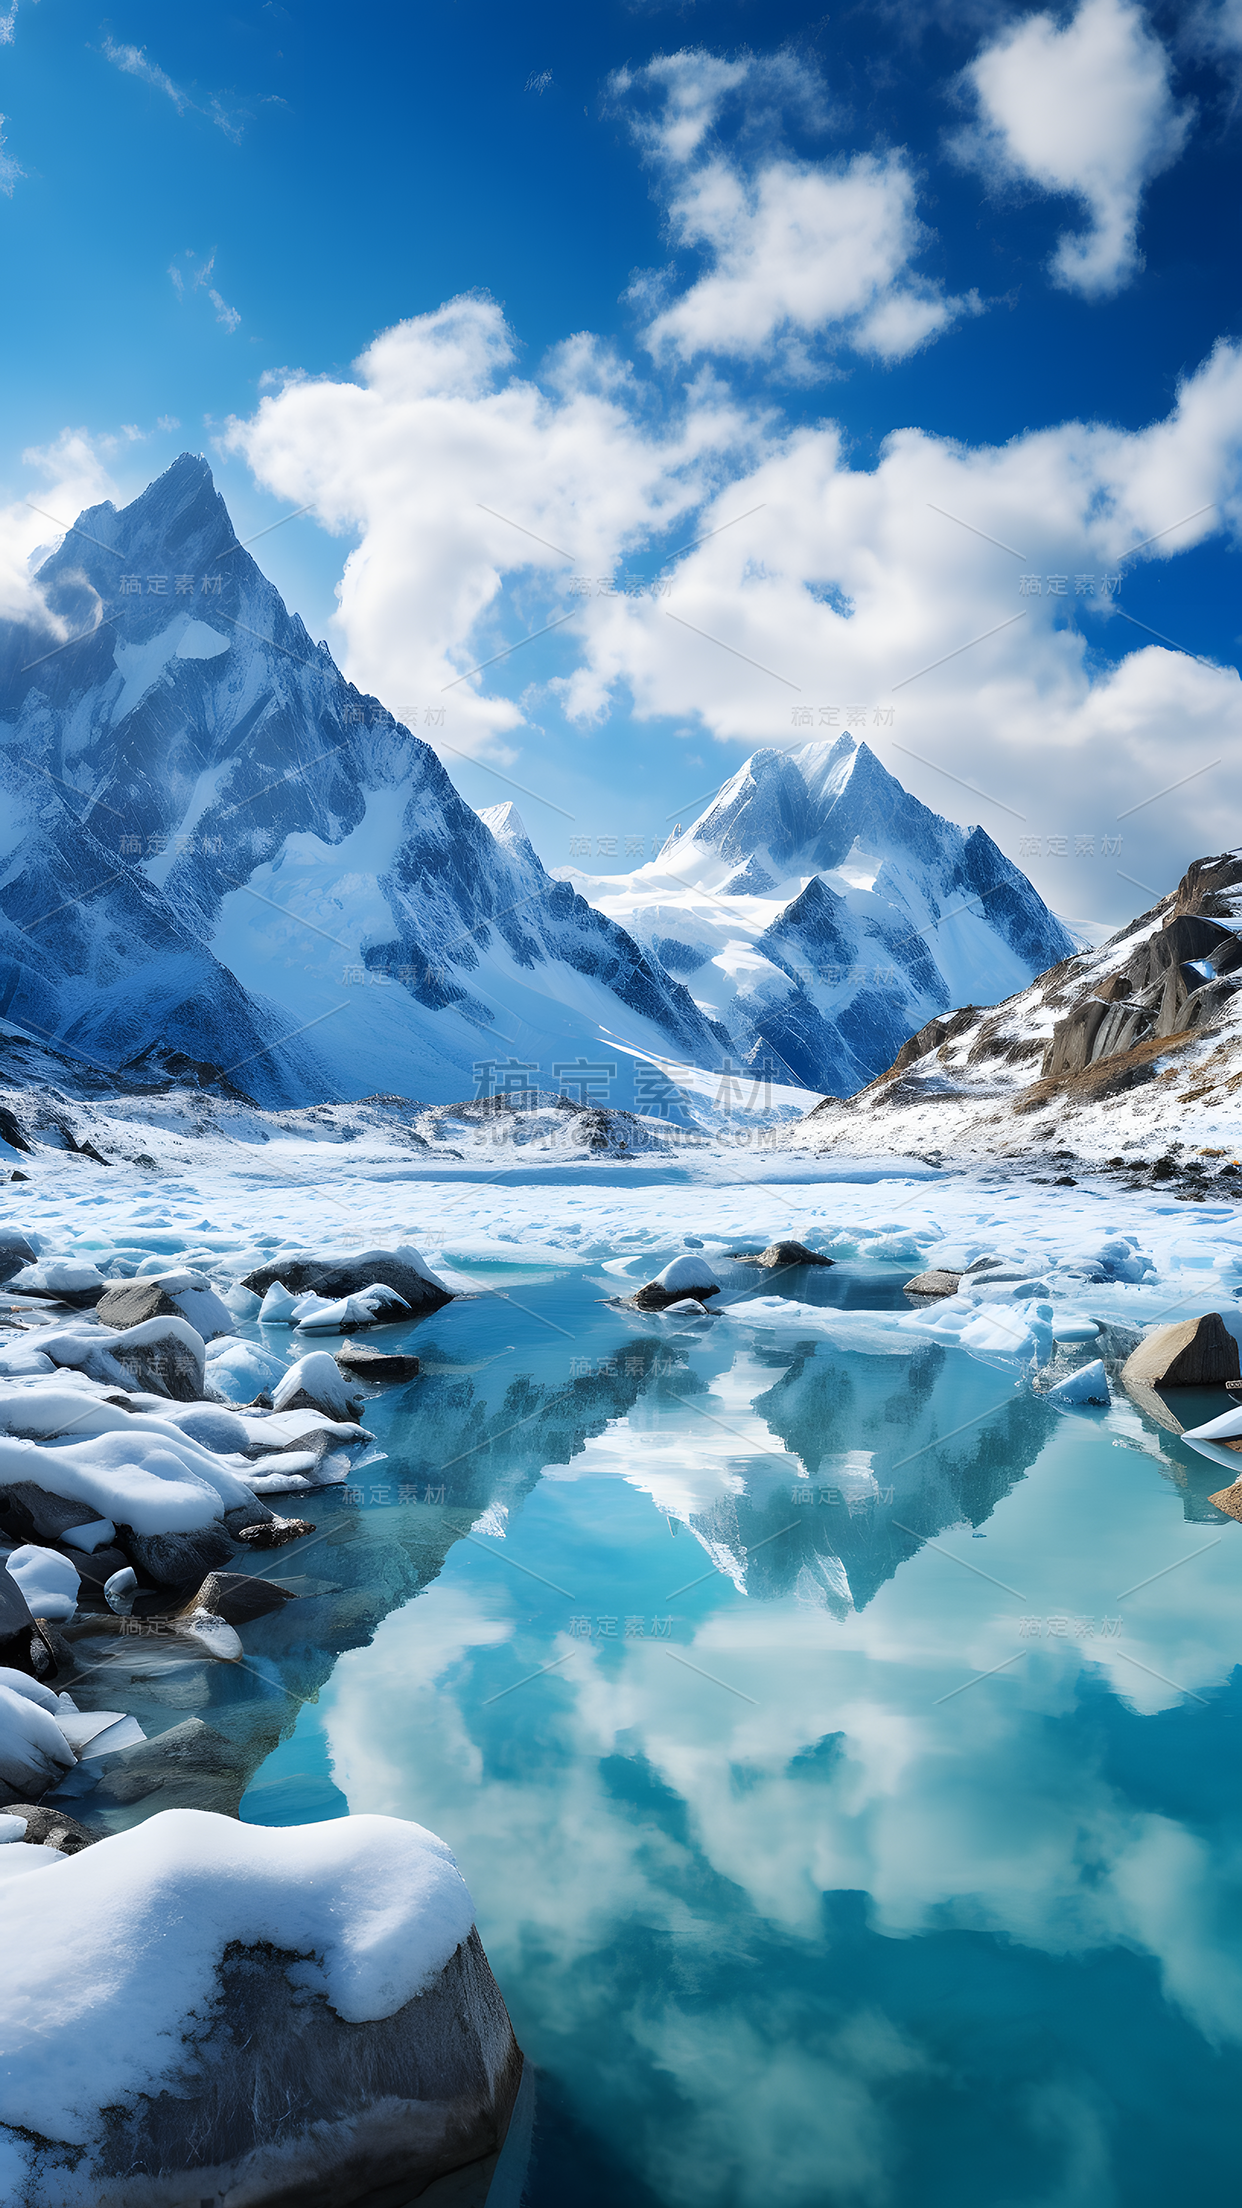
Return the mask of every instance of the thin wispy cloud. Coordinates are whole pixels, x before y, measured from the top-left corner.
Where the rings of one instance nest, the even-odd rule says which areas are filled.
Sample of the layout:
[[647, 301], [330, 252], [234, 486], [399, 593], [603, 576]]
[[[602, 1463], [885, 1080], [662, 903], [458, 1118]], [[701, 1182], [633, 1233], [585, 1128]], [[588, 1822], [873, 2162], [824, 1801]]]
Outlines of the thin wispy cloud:
[[229, 112], [216, 94], [211, 95], [206, 105], [201, 105], [158, 64], [150, 59], [145, 48], [106, 36], [100, 49], [107, 60], [124, 73], [136, 78], [168, 97], [179, 115], [191, 112], [202, 116], [219, 128], [235, 143], [240, 141], [247, 116], [242, 111]]
[[[241, 312], [230, 305], [209, 281], [215, 266], [216, 250], [214, 247], [205, 262], [195, 270], [183, 270], [175, 260], [169, 267], [168, 273], [179, 298], [186, 296], [186, 278], [188, 274], [192, 291], [205, 289], [208, 298], [215, 309], [217, 322], [232, 334], [242, 324]], [[187, 249], [184, 258], [188, 261], [194, 258], [192, 249]]]
[[18, 9], [17, 0], [13, 0], [7, 14], [0, 14], [0, 45], [10, 44], [14, 42], [17, 13]]
[[[12, 197], [15, 184], [25, 173], [14, 159], [3, 151], [5, 140], [2, 128], [0, 128], [0, 190], [7, 196]], [[0, 113], [0, 127], [6, 119], [4, 115]]]
[[188, 95], [178, 86], [159, 65], [149, 60], [145, 50], [130, 43], [119, 43], [109, 36], [104, 39], [102, 50], [105, 56], [115, 67], [164, 93], [171, 101], [179, 114], [192, 105]]

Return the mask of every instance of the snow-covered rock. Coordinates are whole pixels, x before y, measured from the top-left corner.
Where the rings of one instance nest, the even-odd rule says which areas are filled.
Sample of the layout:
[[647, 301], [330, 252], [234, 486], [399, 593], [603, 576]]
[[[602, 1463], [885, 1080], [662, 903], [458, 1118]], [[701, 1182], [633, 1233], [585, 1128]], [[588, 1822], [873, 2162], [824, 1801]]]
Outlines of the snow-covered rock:
[[31, 1544], [23, 1544], [9, 1553], [4, 1567], [19, 1586], [33, 1617], [62, 1622], [72, 1617], [76, 1609], [80, 1582], [75, 1564], [58, 1551]]
[[326, 1351], [315, 1351], [301, 1358], [284, 1375], [273, 1393], [273, 1407], [278, 1413], [288, 1409], [309, 1408], [319, 1410], [331, 1418], [348, 1419], [357, 1417], [361, 1398], [350, 1390], [334, 1358]]
[[170, 1316], [184, 1319], [204, 1341], [234, 1333], [234, 1317], [204, 1276], [184, 1269], [160, 1272], [108, 1287], [95, 1310], [102, 1325], [129, 1331], [144, 1323]]
[[25, 1265], [6, 1282], [6, 1292], [46, 1298], [88, 1308], [96, 1306], [107, 1290], [109, 1284], [93, 1263], [63, 1259], [48, 1259]]
[[[282, 1258], [258, 1267], [244, 1276], [243, 1285], [264, 1299], [259, 1314], [261, 1323], [283, 1324], [320, 1307], [383, 1288], [396, 1294], [407, 1305], [412, 1316], [434, 1311], [450, 1301], [452, 1293], [431, 1269], [417, 1249], [405, 1244], [393, 1250], [377, 1248], [343, 1258], [306, 1256]], [[281, 1295], [272, 1299], [272, 1290], [278, 1287]]]
[[672, 1261], [650, 1281], [637, 1290], [632, 1300], [638, 1308], [660, 1310], [690, 1296], [700, 1302], [720, 1292], [720, 1284], [706, 1258], [699, 1252], [688, 1252]]
[[349, 1328], [362, 1329], [379, 1324], [390, 1324], [413, 1315], [404, 1299], [382, 1284], [373, 1284], [365, 1290], [333, 1302], [325, 1302], [316, 1295], [300, 1299], [295, 1308], [295, 1324], [299, 1332], [329, 1333], [342, 1332]]
[[59, 1366], [74, 1369], [114, 1388], [135, 1389], [186, 1402], [201, 1399], [204, 1387], [205, 1344], [201, 1335], [185, 1318], [175, 1315], [148, 1319], [116, 1333], [104, 1326], [76, 1326], [43, 1331], [38, 1336], [41, 1354]]
[[[521, 2055], [473, 1925], [473, 1904], [447, 1847], [419, 1826], [367, 1815], [276, 1831], [193, 1810], [172, 1810], [36, 1871], [46, 1883], [6, 1909], [5, 1997], [0, 2032], [0, 2196], [29, 2208], [160, 2208], [204, 2198], [296, 2198], [308, 2208], [336, 2208], [398, 2187], [413, 2191], [494, 2151], [503, 2138], [521, 2074]], [[15, 1858], [36, 1853], [29, 1847], [0, 1855], [0, 1900]]]
[[[22, 1691], [0, 1682], [0, 1787], [12, 1798], [42, 1795], [73, 1768], [76, 1758], [52, 1710]], [[0, 2187], [3, 2183], [3, 2170], [0, 2164]]]

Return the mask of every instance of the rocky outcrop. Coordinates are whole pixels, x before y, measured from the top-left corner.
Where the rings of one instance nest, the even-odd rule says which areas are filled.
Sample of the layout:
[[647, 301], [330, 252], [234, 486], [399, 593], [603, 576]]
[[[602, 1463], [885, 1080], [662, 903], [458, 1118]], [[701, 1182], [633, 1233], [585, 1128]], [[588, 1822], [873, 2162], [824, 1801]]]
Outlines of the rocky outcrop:
[[451, 1292], [429, 1276], [414, 1251], [374, 1249], [346, 1259], [306, 1257], [269, 1263], [245, 1275], [241, 1285], [262, 1297], [275, 1282], [296, 1293], [312, 1292], [326, 1299], [341, 1298], [360, 1293], [373, 1284], [381, 1284], [397, 1292], [415, 1316], [435, 1311], [451, 1300]]
[[344, 1372], [370, 1382], [390, 1382], [417, 1376], [420, 1370], [419, 1357], [412, 1355], [380, 1352], [347, 1339], [335, 1354], [335, 1361]]
[[1223, 1383], [1240, 1377], [1239, 1346], [1217, 1312], [1163, 1326], [1145, 1338], [1123, 1366], [1123, 1384], [1150, 1387], [1199, 1386]]
[[768, 1269], [784, 1269], [799, 1266], [831, 1266], [833, 1260], [796, 1240], [787, 1239], [773, 1242], [761, 1254], [735, 1253], [735, 1261]]
[[130, 1561], [161, 1586], [199, 1585], [206, 1575], [231, 1561], [235, 1545], [230, 1534], [218, 1521], [196, 1529], [180, 1532], [137, 1533], [131, 1529], [122, 1529], [123, 1544]]

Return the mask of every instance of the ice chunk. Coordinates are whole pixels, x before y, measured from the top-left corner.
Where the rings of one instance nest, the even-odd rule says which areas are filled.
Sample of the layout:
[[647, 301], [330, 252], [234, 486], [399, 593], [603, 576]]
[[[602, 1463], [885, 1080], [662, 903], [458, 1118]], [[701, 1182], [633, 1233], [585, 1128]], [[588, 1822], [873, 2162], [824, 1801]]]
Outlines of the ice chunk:
[[258, 1316], [260, 1324], [285, 1326], [294, 1324], [294, 1313], [301, 1299], [291, 1293], [277, 1280], [272, 1283], [263, 1297]]
[[1185, 1430], [1182, 1438], [1189, 1440], [1202, 1440], [1220, 1442], [1242, 1435], [1242, 1407], [1231, 1410], [1193, 1429]]
[[1096, 1338], [1100, 1331], [1099, 1322], [1088, 1317], [1067, 1313], [1053, 1315], [1053, 1338], [1059, 1344], [1073, 1344], [1090, 1341]]
[[1064, 1405], [1109, 1404], [1111, 1399], [1103, 1360], [1094, 1360], [1047, 1389], [1047, 1400]]
[[96, 1287], [102, 1291], [109, 1285], [103, 1275], [93, 1263], [53, 1258], [25, 1267], [6, 1284], [7, 1291], [46, 1296], [52, 1299], [61, 1292], [79, 1294]]

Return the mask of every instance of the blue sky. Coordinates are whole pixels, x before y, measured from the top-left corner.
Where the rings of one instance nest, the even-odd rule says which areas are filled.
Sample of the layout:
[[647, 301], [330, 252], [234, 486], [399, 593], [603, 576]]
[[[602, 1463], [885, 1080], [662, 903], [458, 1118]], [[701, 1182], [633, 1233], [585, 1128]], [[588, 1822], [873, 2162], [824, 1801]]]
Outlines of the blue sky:
[[[1242, 11], [1236, 0], [1149, 12], [1120, 0], [1088, 0], [1057, 15], [1004, 7], [595, 6], [239, 7], [221, 13], [128, 6], [109, 18], [66, 0], [0, 2], [6, 402], [0, 460], [4, 589], [20, 604], [27, 556], [55, 534], [27, 505], [131, 497], [182, 448], [206, 451], [243, 537], [298, 504], [312, 509], [255, 547], [269, 573], [353, 678], [420, 722], [473, 804], [515, 798], [545, 862], [604, 872], [634, 864], [758, 743], [789, 743], [849, 725], [929, 804], [987, 828], [1068, 918], [1123, 919], [1202, 851], [1242, 839], [1236, 523], [1242, 414], [1238, 265]], [[555, 622], [562, 625], [451, 690], [459, 673]]]

